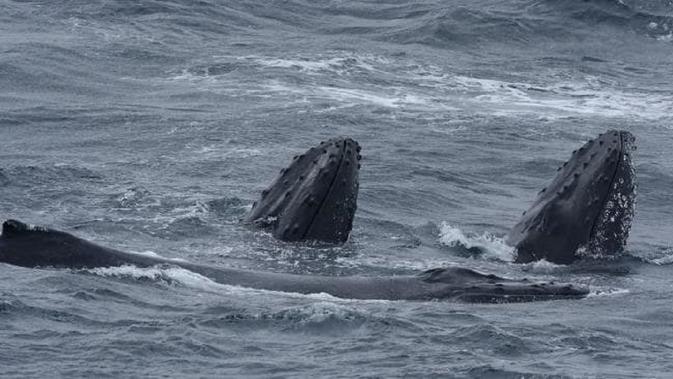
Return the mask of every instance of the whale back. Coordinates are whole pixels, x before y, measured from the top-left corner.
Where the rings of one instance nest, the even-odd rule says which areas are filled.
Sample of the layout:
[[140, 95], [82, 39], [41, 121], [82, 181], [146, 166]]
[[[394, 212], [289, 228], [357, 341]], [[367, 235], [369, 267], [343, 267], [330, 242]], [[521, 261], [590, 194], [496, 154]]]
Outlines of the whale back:
[[334, 243], [343, 243], [348, 239], [357, 205], [360, 148], [357, 142], [349, 138], [335, 138], [324, 142], [300, 155], [295, 156], [289, 167], [281, 170], [278, 176], [267, 189], [262, 192], [261, 199], [255, 203], [244, 221], [263, 227], [271, 228], [274, 236], [279, 239], [287, 241], [313, 240]]
[[507, 242], [517, 249], [517, 262], [523, 263], [542, 259], [561, 264], [567, 264], [584, 256], [608, 256], [622, 251], [626, 244], [634, 212], [636, 191], [635, 172], [631, 158], [631, 152], [634, 148], [635, 139], [629, 132], [609, 130], [573, 152], [571, 158], [558, 169], [558, 173], [551, 183], [541, 191], [533, 204], [509, 233]]
[[43, 227], [30, 225], [16, 220], [6, 220], [2, 226], [2, 235], [0, 235], [0, 261], [24, 267], [83, 268], [118, 266], [126, 264], [133, 264], [139, 266], [149, 266], [157, 263], [140, 255], [126, 253], [100, 246], [74, 236], [68, 233]]
[[144, 267], [159, 265], [177, 266], [209, 278], [219, 283], [276, 291], [307, 294], [326, 293], [340, 298], [357, 299], [408, 300], [445, 300], [488, 303], [534, 301], [581, 298], [589, 294], [586, 288], [566, 284], [540, 283], [531, 282], [526, 279], [516, 280], [479, 273], [469, 269], [454, 267], [432, 269], [416, 275], [380, 276], [317, 276], [240, 270], [231, 268], [198, 265], [183, 261], [128, 253], [101, 246], [61, 231], [28, 225], [14, 220], [4, 222], [0, 243], [0, 262], [26, 267], [41, 267], [83, 269], [129, 265]]

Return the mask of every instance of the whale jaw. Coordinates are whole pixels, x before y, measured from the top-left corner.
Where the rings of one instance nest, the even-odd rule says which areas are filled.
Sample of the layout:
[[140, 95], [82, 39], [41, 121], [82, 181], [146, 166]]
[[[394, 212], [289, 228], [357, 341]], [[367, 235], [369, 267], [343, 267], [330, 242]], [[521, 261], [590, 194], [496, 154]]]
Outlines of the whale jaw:
[[343, 243], [348, 239], [351, 229], [357, 205], [360, 148], [357, 142], [349, 138], [333, 138], [310, 149], [304, 154], [296, 156], [288, 168], [283, 169], [267, 190], [263, 190], [260, 201], [256, 202], [244, 221], [255, 225], [272, 229], [273, 236], [281, 240], [290, 241], [312, 240], [333, 243]]
[[627, 241], [634, 213], [636, 192], [635, 173], [631, 157], [635, 139], [630, 132], [611, 130], [600, 135], [575, 151], [569, 161], [563, 164], [551, 184], [541, 191], [531, 207], [509, 233], [507, 242], [516, 248], [517, 254], [516, 262], [523, 263], [544, 259], [554, 263], [567, 264], [585, 256], [598, 257], [612, 256], [623, 251]]

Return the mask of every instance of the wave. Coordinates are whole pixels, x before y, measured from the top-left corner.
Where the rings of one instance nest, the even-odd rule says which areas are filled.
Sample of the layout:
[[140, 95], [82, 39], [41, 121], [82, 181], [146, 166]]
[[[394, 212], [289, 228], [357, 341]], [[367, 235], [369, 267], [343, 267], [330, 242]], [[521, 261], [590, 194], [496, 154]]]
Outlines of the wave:
[[[517, 80], [494, 78], [494, 74], [467, 75], [446, 68], [402, 58], [396, 59], [368, 54], [345, 53], [340, 51], [327, 51], [318, 56], [300, 55], [263, 56], [221, 56], [209, 65], [198, 64], [175, 73], [167, 80], [182, 82], [200, 91], [239, 97], [249, 97], [265, 101], [282, 98], [284, 107], [305, 107], [307, 102], [314, 104], [330, 104], [324, 109], [330, 112], [340, 108], [350, 108], [370, 106], [415, 114], [426, 112], [441, 116], [447, 112], [466, 111], [477, 114], [484, 113], [500, 115], [538, 115], [543, 112], [547, 118], [581, 116], [597, 116], [609, 118], [630, 118], [652, 120], [670, 117], [673, 112], [673, 97], [665, 91], [653, 91], [651, 87], [633, 88], [617, 85], [598, 72], [575, 77], [564, 76], [539, 78], [533, 73]], [[260, 78], [254, 83], [211, 70], [221, 65], [236, 65], [243, 74]], [[599, 58], [583, 57], [593, 62]]]
[[[647, 5], [647, 1], [602, 0], [594, 1], [573, 0], [569, 1], [545, 0], [547, 1], [509, 1], [505, 2], [481, 1], [471, 3], [459, 2], [448, 5], [437, 2], [424, 2], [420, 7], [425, 12], [416, 14], [412, 21], [405, 23], [400, 27], [378, 32], [383, 39], [404, 44], [415, 43], [438, 47], [475, 46], [482, 44], [498, 43], [506, 45], [561, 41], [575, 42], [580, 38], [598, 35], [598, 28], [608, 26], [616, 30], [630, 31], [647, 37], [667, 41], [673, 28], [673, 5], [663, 3], [657, 8]], [[377, 30], [369, 30], [371, 34]]]
[[88, 269], [83, 271], [100, 276], [139, 281], [148, 281], [169, 286], [183, 286], [195, 289], [212, 292], [221, 292], [230, 293], [233, 286], [221, 285], [203, 276], [188, 270], [177, 267], [165, 266], [157, 266], [145, 268], [129, 265], [116, 267], [109, 267]]
[[670, 33], [673, 22], [673, 4], [669, 1], [634, 0], [618, 0], [566, 1], [562, 2], [549, 0], [543, 2], [550, 10], [559, 11], [564, 15], [591, 25], [607, 24], [621, 28], [629, 28], [635, 31], [639, 31], [655, 37], [663, 33]]
[[168, 287], [184, 287], [214, 294], [246, 298], [252, 295], [261, 296], [267, 296], [272, 295], [276, 297], [307, 299], [317, 301], [335, 303], [389, 303], [389, 300], [361, 300], [338, 298], [325, 293], [302, 294], [244, 287], [233, 285], [220, 284], [204, 276], [182, 268], [168, 265], [160, 265], [143, 268], [131, 265], [88, 269], [77, 271], [100, 276], [142, 282], [149, 282]]
[[[239, 0], [224, 2], [206, 0], [188, 4], [178, 1], [141, 0], [130, 4], [123, 0], [105, 1], [99, 0], [84, 3], [75, 2], [52, 7], [41, 16], [62, 20], [77, 28], [94, 28], [99, 32], [106, 30], [109, 36], [119, 35], [123, 38], [151, 38], [149, 31], [160, 31], [165, 36], [179, 39], [186, 36], [208, 36], [238, 33], [264, 34], [269, 30], [283, 33], [312, 32], [325, 35], [354, 35], [405, 43], [418, 43], [436, 46], [444, 46], [490, 42], [524, 42], [573, 38], [581, 34], [589, 34], [597, 25], [609, 25], [615, 28], [625, 28], [652, 37], [668, 35], [673, 24], [673, 6], [668, 1], [628, 0], [571, 0], [565, 1], [545, 0], [541, 1], [521, 0], [498, 1], [493, 0], [441, 2], [436, 0], [402, 1], [387, 4], [373, 1], [347, 2], [312, 2], [304, 0], [274, 1], [263, 4], [250, 0]], [[30, 5], [8, 7], [2, 10], [15, 17], [31, 17]], [[121, 19], [127, 21], [124, 33], [118, 26]]]
[[[0, 8], [19, 19], [32, 17], [32, 23], [50, 25], [40, 33], [25, 35], [23, 27], [10, 19], [10, 31], [20, 37], [2, 52], [0, 84], [12, 91], [6, 97], [23, 112], [8, 112], [0, 118], [0, 125], [48, 121], [42, 113], [56, 122], [100, 115], [82, 115], [63, 109], [74, 104], [87, 108], [93, 99], [115, 105], [135, 99], [147, 113], [149, 104], [162, 108], [175, 101], [194, 100], [194, 110], [203, 107], [204, 96], [246, 101], [246, 105], [276, 102], [283, 107], [305, 108], [308, 102], [317, 113], [356, 107], [376, 107], [407, 113], [447, 114], [466, 109], [479, 113], [536, 115], [549, 110], [565, 117], [578, 114], [611, 117], [634, 117], [652, 120], [671, 114], [671, 95], [651, 90], [661, 85], [660, 74], [633, 62], [619, 63], [620, 57], [605, 57], [621, 47], [639, 63], [645, 54], [652, 61], [668, 62], [667, 47], [640, 51], [637, 35], [661, 41], [673, 40], [673, 21], [670, 5], [650, 6], [647, 2], [623, 1], [459, 1], [449, 4], [433, 0], [387, 4], [376, 2], [315, 3], [299, 0], [261, 4], [241, 0], [223, 3], [208, 0], [189, 5], [176, 1], [139, 1], [130, 6], [121, 0], [65, 3], [37, 15], [29, 2]], [[426, 57], [413, 57], [401, 45], [418, 44], [456, 51], [455, 60], [438, 67], [420, 64]], [[318, 41], [321, 54], [289, 55], [266, 46], [286, 37], [308, 39]], [[613, 83], [594, 83], [597, 77], [639, 76], [648, 83], [636, 90]], [[360, 46], [380, 54], [357, 54], [339, 42], [341, 38], [357, 38]], [[577, 47], [597, 45], [604, 51], [589, 57], [584, 50], [580, 62]], [[42, 110], [27, 107], [35, 97], [52, 103]], [[586, 71], [568, 77], [562, 66], [580, 66]], [[502, 67], [513, 55], [525, 62]], [[207, 159], [213, 151], [203, 146], [199, 155]], [[48, 43], [44, 42], [46, 33], [57, 36]], [[471, 72], [476, 58], [481, 72]], [[60, 104], [63, 94], [68, 94], [68, 105]], [[562, 61], [570, 53], [574, 58]]]
[[19, 165], [0, 170], [0, 183], [5, 183], [5, 185], [14, 185], [22, 187], [28, 187], [52, 185], [59, 182], [86, 182], [99, 183], [104, 180], [104, 175], [89, 168], [75, 165], [65, 164], [53, 164], [49, 165]]
[[515, 257], [514, 249], [506, 244], [503, 239], [486, 232], [480, 235], [474, 234], [470, 234], [466, 235], [462, 230], [447, 223], [442, 223], [440, 229], [439, 240], [441, 244], [458, 249], [459, 253], [482, 256], [489, 258], [508, 262], [512, 262]]

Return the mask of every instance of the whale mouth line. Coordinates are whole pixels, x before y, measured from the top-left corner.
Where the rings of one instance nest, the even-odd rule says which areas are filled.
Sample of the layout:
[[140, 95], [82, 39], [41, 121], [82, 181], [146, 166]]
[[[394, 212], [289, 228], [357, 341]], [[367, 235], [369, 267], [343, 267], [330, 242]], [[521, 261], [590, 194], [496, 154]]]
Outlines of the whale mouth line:
[[[610, 190], [606, 191], [602, 200], [601, 205], [602, 203], [601, 210], [605, 210], [607, 208], [607, 204], [612, 194], [616, 189], [614, 188], [614, 184], [617, 179], [620, 167], [623, 163], [624, 156], [626, 147], [624, 141], [624, 133], [619, 132], [619, 151], [617, 161], [614, 170], [611, 175], [610, 183]], [[590, 231], [589, 235], [590, 237], [589, 241], [591, 241], [596, 234], [599, 225], [601, 220], [601, 216], [602, 212], [599, 212], [594, 219]]]
[[335, 187], [335, 184], [342, 166], [346, 153], [346, 147], [345, 142], [340, 149], [339, 160], [335, 170], [333, 172], [333, 176], [331, 180], [327, 190], [318, 204], [315, 211], [307, 225], [306, 229], [302, 234], [302, 239], [306, 238], [315, 222], [317, 217], [322, 211], [327, 199], [328, 199]]
[[244, 220], [258, 227], [272, 229], [273, 236], [279, 240], [295, 242], [305, 240], [319, 241], [340, 244], [346, 242], [352, 229], [353, 218], [357, 207], [358, 177], [361, 156], [359, 143], [348, 137], [336, 137], [322, 142], [302, 154], [295, 155], [290, 165], [283, 169], [269, 187], [262, 191], [261, 199], [253, 204], [252, 208]]
[[627, 130], [608, 130], [572, 152], [571, 157], [557, 169], [558, 173], [548, 186], [542, 189], [534, 203], [522, 216], [519, 222], [509, 231], [507, 243], [517, 249], [516, 263], [524, 263], [544, 259], [557, 264], [568, 264], [583, 258], [613, 258], [624, 252], [634, 215], [637, 185], [631, 151], [636, 150], [635, 137]]

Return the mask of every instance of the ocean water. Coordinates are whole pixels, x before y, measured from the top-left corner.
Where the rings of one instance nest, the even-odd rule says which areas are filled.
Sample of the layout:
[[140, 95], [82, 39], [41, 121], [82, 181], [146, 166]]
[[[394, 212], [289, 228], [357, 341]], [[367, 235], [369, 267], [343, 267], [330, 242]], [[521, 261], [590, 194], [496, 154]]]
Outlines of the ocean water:
[[[230, 267], [322, 275], [391, 275], [456, 264], [509, 277], [572, 282], [592, 288], [587, 299], [520, 304], [480, 305], [445, 302], [359, 301], [222, 286], [184, 269], [120, 267], [81, 271], [29, 269], [0, 264], [0, 377], [461, 377], [488, 378], [575, 377], [670, 377], [673, 370], [673, 191], [673, 3], [669, 0], [460, 0], [456, 1], [236, 0], [223, 1], [119, 0], [20, 1], [0, 0], [0, 216], [57, 228], [117, 249]], [[545, 263], [512, 264], [513, 253], [502, 238], [574, 148], [608, 128], [627, 129], [637, 137], [638, 204], [627, 254], [620, 259], [561, 266]], [[363, 146], [359, 207], [350, 241], [339, 249], [284, 243], [238, 223], [262, 190], [293, 155], [338, 134], [353, 137]]]

